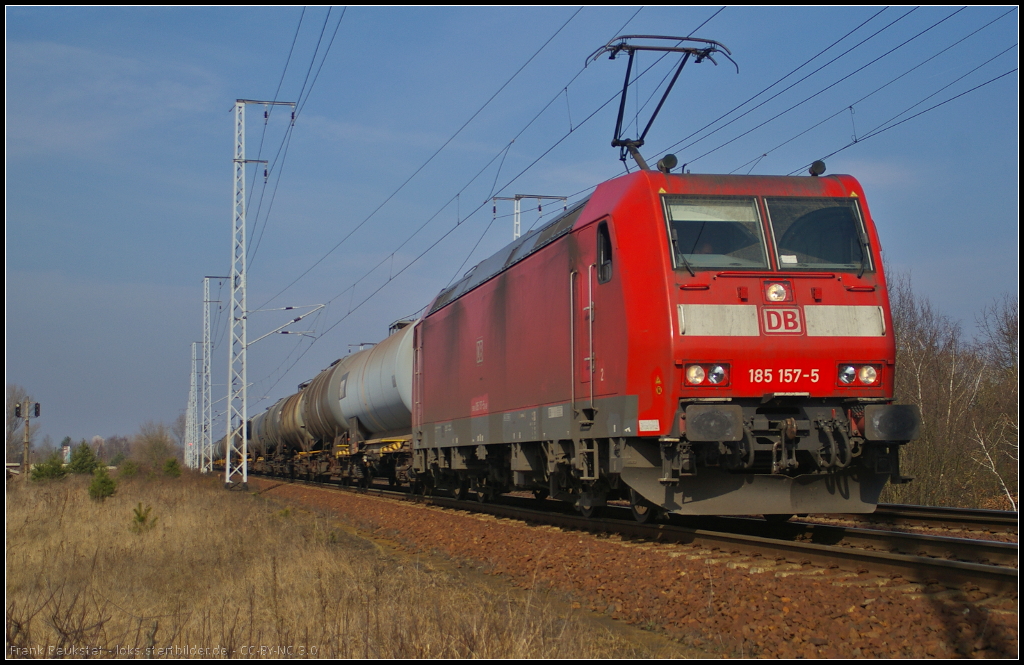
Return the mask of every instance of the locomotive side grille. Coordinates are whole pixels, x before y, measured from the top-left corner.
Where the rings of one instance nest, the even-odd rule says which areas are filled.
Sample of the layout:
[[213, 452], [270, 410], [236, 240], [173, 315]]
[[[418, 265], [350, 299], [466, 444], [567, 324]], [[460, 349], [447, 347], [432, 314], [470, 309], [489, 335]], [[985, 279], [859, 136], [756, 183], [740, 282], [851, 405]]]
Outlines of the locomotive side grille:
[[804, 311], [808, 336], [827, 337], [831, 336], [852, 337], [879, 337], [885, 335], [884, 317], [880, 306], [852, 306], [806, 305]]
[[679, 330], [681, 335], [692, 336], [756, 336], [760, 334], [757, 316], [757, 307], [753, 305], [718, 305], [696, 304], [678, 304]]

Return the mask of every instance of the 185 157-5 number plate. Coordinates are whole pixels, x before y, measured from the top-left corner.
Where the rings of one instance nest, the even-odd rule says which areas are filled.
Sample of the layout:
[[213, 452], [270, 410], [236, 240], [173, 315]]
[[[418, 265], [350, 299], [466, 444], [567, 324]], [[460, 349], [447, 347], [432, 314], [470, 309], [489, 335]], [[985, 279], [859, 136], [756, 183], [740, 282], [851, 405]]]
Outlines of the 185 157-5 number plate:
[[792, 385], [804, 383], [815, 384], [822, 380], [823, 373], [820, 368], [804, 368], [787, 366], [783, 363], [776, 366], [749, 368], [745, 371], [745, 378], [749, 384], [773, 384]]

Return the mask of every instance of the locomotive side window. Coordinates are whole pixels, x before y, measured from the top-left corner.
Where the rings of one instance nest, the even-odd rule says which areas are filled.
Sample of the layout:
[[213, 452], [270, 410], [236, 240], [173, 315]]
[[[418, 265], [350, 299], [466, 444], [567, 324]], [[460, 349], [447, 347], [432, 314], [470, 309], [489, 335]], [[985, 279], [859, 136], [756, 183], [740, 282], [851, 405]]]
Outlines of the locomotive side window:
[[598, 281], [601, 285], [611, 280], [612, 276], [612, 246], [608, 226], [606, 222], [601, 222], [598, 227], [597, 236], [597, 269]]
[[768, 263], [764, 239], [755, 198], [749, 197], [729, 197], [663, 196], [670, 241], [673, 248], [675, 268], [705, 269], [710, 268], [747, 269], [768, 269]]
[[851, 271], [871, 270], [870, 256], [866, 249], [867, 241], [856, 200], [844, 198], [810, 199], [795, 198], [766, 198], [766, 205], [781, 270], [823, 270]]

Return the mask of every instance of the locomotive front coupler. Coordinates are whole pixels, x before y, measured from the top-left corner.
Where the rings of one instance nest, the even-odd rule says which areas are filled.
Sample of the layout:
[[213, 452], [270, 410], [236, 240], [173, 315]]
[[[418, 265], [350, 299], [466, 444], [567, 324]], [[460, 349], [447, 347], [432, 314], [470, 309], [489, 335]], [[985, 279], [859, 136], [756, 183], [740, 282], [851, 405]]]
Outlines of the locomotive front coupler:
[[665, 436], [660, 438], [659, 444], [662, 467], [662, 472], [658, 482], [664, 485], [670, 485], [678, 483], [681, 477], [695, 475], [697, 463], [695, 453], [689, 441], [681, 440], [677, 437]]

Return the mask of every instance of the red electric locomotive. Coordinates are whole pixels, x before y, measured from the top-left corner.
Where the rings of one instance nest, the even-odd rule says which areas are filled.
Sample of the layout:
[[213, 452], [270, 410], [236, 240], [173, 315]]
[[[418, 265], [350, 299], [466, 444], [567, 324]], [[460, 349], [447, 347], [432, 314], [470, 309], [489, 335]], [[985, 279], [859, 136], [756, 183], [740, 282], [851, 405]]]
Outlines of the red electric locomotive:
[[[414, 331], [413, 469], [429, 482], [462, 491], [474, 485], [480, 497], [520, 487], [574, 502], [586, 515], [612, 498], [630, 498], [636, 519], [646, 520], [659, 511], [693, 514], [771, 514], [873, 511], [886, 480], [900, 481], [899, 446], [916, 437], [920, 419], [914, 407], [892, 405], [895, 346], [878, 239], [859, 184], [849, 176], [820, 177], [825, 165], [816, 162], [809, 177], [672, 175], [675, 157], [667, 156], [651, 171], [638, 150], [685, 64], [732, 57], [726, 46], [710, 40], [656, 36], [623, 36], [612, 40], [589, 57], [629, 55], [612, 146], [634, 159], [641, 171], [600, 184], [593, 195], [544, 227], [520, 239], [482, 263], [435, 299]], [[636, 51], [679, 53], [679, 67], [638, 139], [623, 138], [623, 115]]]
[[892, 405], [895, 345], [878, 239], [860, 185], [850, 176], [808, 177], [681, 175], [645, 170], [602, 183], [590, 198], [484, 261], [436, 298], [414, 330], [413, 433], [414, 469], [430, 483], [459, 491], [474, 487], [481, 497], [518, 488], [573, 501], [586, 514], [613, 498], [631, 498], [635, 516], [644, 520], [654, 508], [684, 514], [788, 514], [873, 511], [886, 480], [901, 482], [898, 447], [915, 437], [920, 419], [913, 407]]

